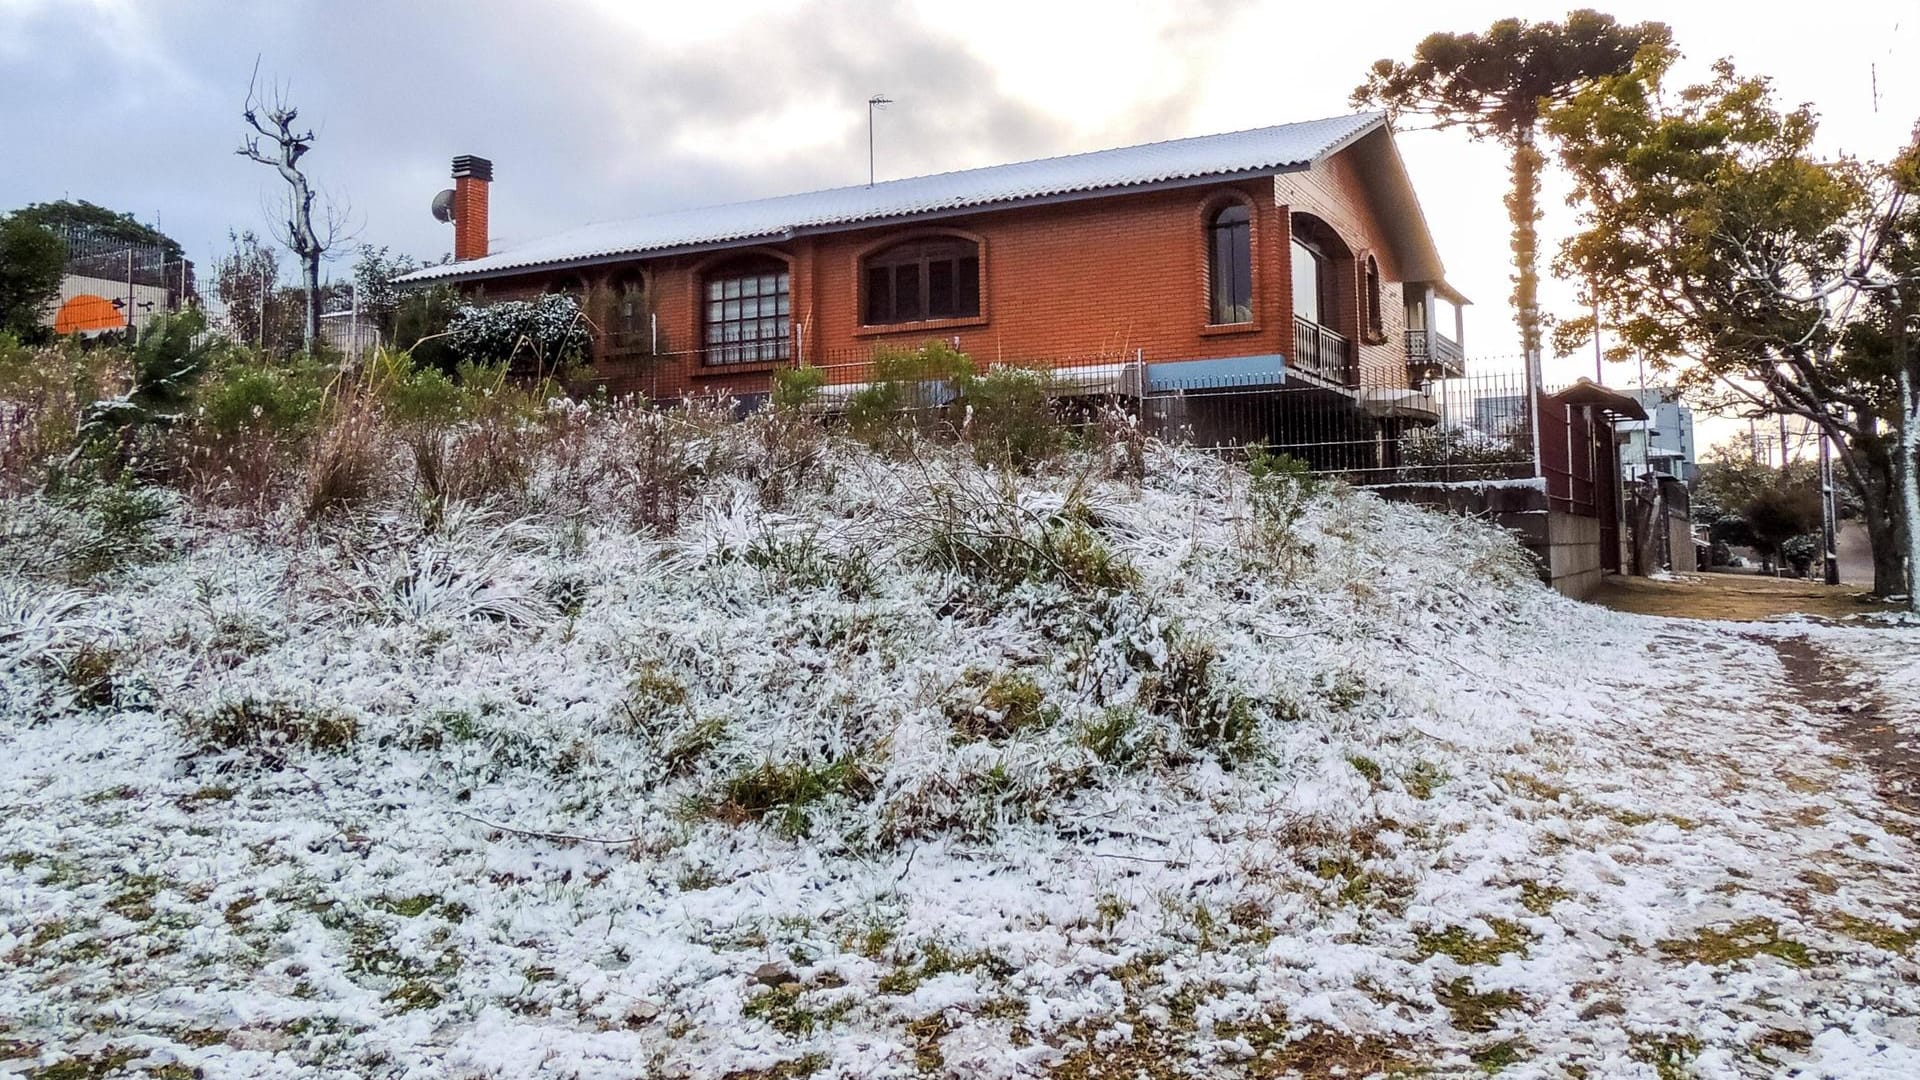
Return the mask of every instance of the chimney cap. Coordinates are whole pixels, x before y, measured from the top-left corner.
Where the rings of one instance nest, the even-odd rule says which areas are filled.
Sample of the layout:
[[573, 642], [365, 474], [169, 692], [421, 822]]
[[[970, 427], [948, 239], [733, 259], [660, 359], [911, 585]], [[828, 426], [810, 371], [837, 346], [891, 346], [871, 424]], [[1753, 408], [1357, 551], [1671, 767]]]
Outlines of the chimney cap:
[[473, 155], [461, 155], [454, 158], [452, 164], [452, 177], [457, 178], [468, 177], [482, 181], [490, 182], [493, 177], [493, 166], [491, 161], [485, 158]]

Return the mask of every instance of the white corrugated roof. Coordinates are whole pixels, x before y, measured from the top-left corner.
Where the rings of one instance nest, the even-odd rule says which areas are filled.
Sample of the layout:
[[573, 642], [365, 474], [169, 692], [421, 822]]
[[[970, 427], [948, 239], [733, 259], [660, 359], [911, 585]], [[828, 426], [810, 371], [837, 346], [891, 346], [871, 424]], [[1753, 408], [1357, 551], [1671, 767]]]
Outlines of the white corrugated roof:
[[1308, 166], [1385, 123], [1380, 114], [1359, 114], [1038, 160], [702, 208], [659, 213], [628, 220], [596, 224], [496, 251], [483, 258], [424, 269], [401, 280], [420, 281], [484, 276], [628, 256], [720, 246], [852, 226], [867, 222], [948, 214], [975, 208], [1185, 182], [1211, 177], [1281, 171]]

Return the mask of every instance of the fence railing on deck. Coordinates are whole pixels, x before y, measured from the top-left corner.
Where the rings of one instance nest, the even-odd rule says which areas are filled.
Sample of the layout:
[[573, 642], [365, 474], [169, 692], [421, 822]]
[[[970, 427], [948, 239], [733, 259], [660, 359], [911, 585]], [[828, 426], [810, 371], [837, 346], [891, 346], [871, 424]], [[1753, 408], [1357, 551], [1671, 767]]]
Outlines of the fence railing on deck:
[[1353, 384], [1353, 354], [1349, 339], [1321, 325], [1296, 316], [1294, 331], [1295, 352], [1294, 361], [1296, 368], [1343, 387]]

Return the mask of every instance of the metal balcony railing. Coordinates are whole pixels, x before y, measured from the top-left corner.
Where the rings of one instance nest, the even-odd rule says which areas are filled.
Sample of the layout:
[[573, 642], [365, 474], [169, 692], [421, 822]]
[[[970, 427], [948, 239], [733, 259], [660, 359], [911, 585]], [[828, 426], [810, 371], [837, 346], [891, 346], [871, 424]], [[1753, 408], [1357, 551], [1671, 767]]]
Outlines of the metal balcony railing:
[[1427, 333], [1423, 330], [1407, 330], [1405, 334], [1407, 362], [1415, 365], [1433, 362], [1457, 369], [1463, 361], [1463, 351], [1459, 343], [1437, 333], [1432, 336], [1433, 348], [1429, 353]]

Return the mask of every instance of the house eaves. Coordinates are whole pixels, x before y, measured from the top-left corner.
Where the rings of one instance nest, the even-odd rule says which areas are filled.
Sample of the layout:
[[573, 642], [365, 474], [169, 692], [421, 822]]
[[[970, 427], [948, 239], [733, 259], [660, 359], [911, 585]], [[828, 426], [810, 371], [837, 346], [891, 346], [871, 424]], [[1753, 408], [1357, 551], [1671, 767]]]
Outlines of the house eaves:
[[1359, 114], [1216, 135], [1189, 138], [697, 209], [671, 211], [623, 221], [595, 224], [504, 249], [481, 258], [426, 268], [399, 279], [408, 284], [473, 280], [781, 241], [807, 235], [942, 218], [988, 210], [1062, 202], [1220, 182], [1305, 169], [1386, 127], [1380, 114]]

